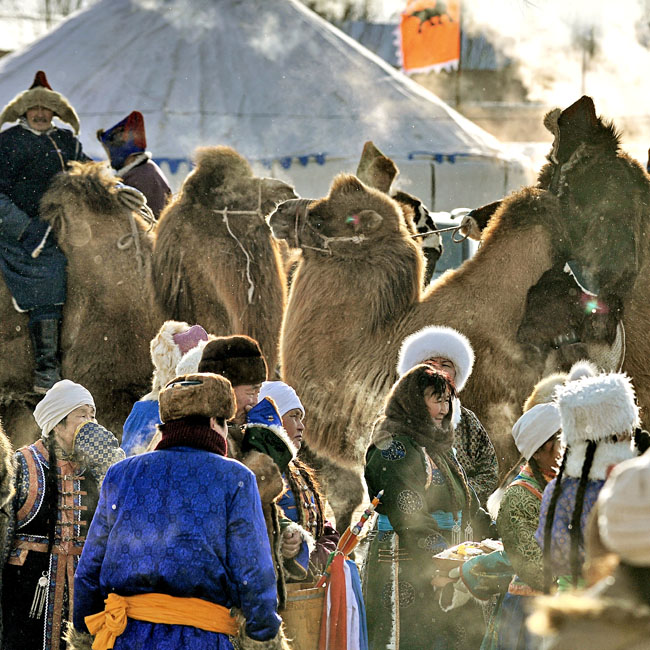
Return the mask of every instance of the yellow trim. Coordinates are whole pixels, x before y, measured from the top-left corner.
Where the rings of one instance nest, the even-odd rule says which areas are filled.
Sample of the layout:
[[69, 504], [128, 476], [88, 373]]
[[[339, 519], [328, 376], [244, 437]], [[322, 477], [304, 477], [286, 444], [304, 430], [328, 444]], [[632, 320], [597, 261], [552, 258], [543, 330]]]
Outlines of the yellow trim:
[[93, 650], [109, 650], [113, 648], [116, 638], [122, 634], [127, 624], [127, 618], [162, 624], [185, 625], [213, 632], [231, 635], [236, 635], [238, 631], [238, 621], [231, 616], [228, 609], [220, 605], [201, 599], [176, 597], [165, 594], [151, 593], [125, 597], [111, 592], [105, 602], [105, 609], [98, 613], [84, 618], [89, 631], [95, 638], [92, 646]]

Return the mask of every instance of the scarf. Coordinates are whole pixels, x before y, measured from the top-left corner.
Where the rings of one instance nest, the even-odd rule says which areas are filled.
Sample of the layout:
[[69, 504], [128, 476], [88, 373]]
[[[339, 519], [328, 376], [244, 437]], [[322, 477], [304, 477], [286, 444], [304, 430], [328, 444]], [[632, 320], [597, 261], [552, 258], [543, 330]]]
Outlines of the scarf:
[[227, 444], [225, 438], [205, 424], [198, 424], [189, 422], [185, 420], [175, 420], [158, 426], [163, 436], [155, 449], [160, 450], [181, 446], [185, 446], [210, 452], [223, 456], [227, 455]]

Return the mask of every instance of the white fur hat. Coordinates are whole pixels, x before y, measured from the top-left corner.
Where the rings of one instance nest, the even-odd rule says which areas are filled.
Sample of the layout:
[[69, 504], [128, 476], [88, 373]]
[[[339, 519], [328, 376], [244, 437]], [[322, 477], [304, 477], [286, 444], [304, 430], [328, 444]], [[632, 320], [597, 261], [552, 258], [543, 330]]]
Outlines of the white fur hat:
[[[152, 392], [157, 393], [170, 381], [176, 377], [176, 367], [183, 355], [183, 351], [175, 339], [176, 335], [187, 332], [197, 327], [184, 322], [168, 320], [162, 326], [150, 343], [150, 352], [154, 370], [152, 384]], [[199, 330], [207, 337], [202, 327], [198, 326]]]
[[603, 440], [617, 434], [632, 433], [639, 424], [639, 415], [632, 383], [626, 375], [621, 373], [608, 373], [593, 377], [587, 376], [557, 388], [556, 399], [561, 417], [563, 442], [569, 446], [577, 442], [591, 440]]
[[650, 566], [650, 492], [650, 457], [647, 453], [640, 457], [625, 461], [614, 469], [598, 496], [598, 529], [604, 545], [611, 551], [619, 555], [624, 562], [637, 566]]
[[406, 337], [401, 346], [398, 359], [397, 369], [399, 376], [403, 375], [415, 366], [431, 358], [438, 357], [449, 359], [454, 365], [456, 372], [455, 384], [457, 391], [461, 391], [472, 372], [474, 361], [474, 352], [468, 339], [462, 334], [453, 328], [442, 326], [428, 326]]
[[187, 374], [193, 374], [198, 372], [198, 367], [202, 357], [203, 351], [208, 342], [216, 339], [215, 335], [208, 335], [208, 338], [199, 342], [196, 346], [184, 354], [176, 366], [175, 376], [179, 376]]

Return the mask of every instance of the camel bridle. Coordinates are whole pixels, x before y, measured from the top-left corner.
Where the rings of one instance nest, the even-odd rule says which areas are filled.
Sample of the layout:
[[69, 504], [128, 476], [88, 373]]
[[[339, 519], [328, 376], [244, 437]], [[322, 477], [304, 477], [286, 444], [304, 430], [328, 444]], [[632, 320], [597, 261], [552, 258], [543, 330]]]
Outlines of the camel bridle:
[[[333, 250], [329, 247], [332, 242], [361, 244], [368, 239], [364, 234], [349, 236], [330, 237], [325, 235], [312, 225], [308, 219], [309, 213], [309, 204], [313, 201], [310, 199], [300, 199], [296, 201], [294, 217], [294, 237], [296, 245], [303, 249], [308, 249], [333, 256]], [[302, 244], [299, 236], [306, 228], [308, 228], [322, 243], [322, 247], [305, 245], [307, 244]], [[301, 211], [303, 219], [299, 226]]]

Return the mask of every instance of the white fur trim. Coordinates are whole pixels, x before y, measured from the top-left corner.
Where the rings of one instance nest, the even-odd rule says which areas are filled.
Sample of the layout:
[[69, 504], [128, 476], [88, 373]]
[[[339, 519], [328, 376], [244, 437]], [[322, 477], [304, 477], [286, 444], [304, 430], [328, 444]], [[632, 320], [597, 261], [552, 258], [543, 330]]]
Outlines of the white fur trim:
[[595, 440], [603, 440], [617, 434], [631, 433], [639, 424], [638, 408], [635, 402], [635, 394], [630, 378], [621, 373], [611, 373], [592, 377], [585, 377], [557, 388], [556, 400], [560, 410], [563, 440], [567, 446], [572, 446], [576, 441]]
[[283, 533], [288, 531], [292, 533], [296, 532], [300, 533], [302, 541], [306, 543], [310, 555], [314, 550], [316, 546], [316, 542], [312, 534], [295, 522], [293, 522], [284, 529]]
[[122, 177], [134, 168], [140, 164], [152, 158], [151, 152], [139, 152], [132, 162], [124, 166], [115, 172], [116, 175]]
[[397, 368], [398, 373], [401, 377], [412, 368], [430, 358], [437, 357], [447, 358], [453, 363], [456, 371], [456, 390], [461, 391], [472, 372], [474, 361], [474, 352], [468, 339], [461, 333], [451, 327], [437, 326], [428, 326], [406, 337], [402, 343], [399, 353]]
[[152, 384], [152, 393], [156, 394], [170, 381], [176, 377], [176, 367], [181, 359], [181, 351], [173, 340], [173, 336], [190, 328], [188, 323], [170, 320], [165, 322], [150, 343], [150, 350], [151, 358], [154, 368]]
[[204, 349], [208, 342], [216, 339], [216, 337], [212, 335], [208, 335], [208, 340], [201, 340], [197, 345], [182, 356], [176, 367], [175, 376], [197, 373]]
[[[601, 441], [597, 445], [588, 480], [602, 480], [606, 479], [611, 468], [621, 462], [635, 457], [637, 453], [633, 447], [631, 439], [614, 443]], [[580, 478], [587, 448], [587, 442], [580, 441], [573, 445], [564, 452], [568, 454], [563, 475], [575, 478]]]
[[506, 491], [506, 487], [499, 487], [496, 491], [491, 494], [487, 501], [487, 510], [492, 520], [496, 521], [499, 513], [501, 503]]
[[567, 377], [566, 381], [574, 381], [586, 377], [592, 377], [599, 374], [599, 370], [595, 364], [588, 360], [580, 360], [573, 364]]
[[451, 410], [452, 414], [451, 419], [451, 426], [454, 432], [460, 423], [462, 416], [461, 405], [460, 401], [457, 397], [453, 397], [451, 403]]
[[269, 425], [261, 423], [249, 423], [244, 426], [244, 431], [253, 427], [260, 427], [268, 429], [271, 431], [285, 444], [292, 455], [292, 459], [296, 458], [297, 452], [295, 447], [292, 443], [288, 435], [283, 427], [276, 425]]

